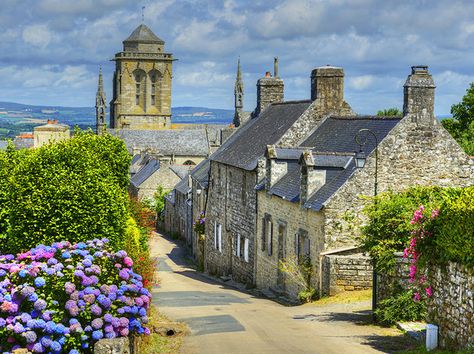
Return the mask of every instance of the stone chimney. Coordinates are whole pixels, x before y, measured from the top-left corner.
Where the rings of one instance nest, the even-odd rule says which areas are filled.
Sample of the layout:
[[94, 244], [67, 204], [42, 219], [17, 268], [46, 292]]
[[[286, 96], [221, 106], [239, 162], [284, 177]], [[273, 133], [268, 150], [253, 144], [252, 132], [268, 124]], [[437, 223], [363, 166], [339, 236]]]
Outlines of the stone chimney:
[[319, 67], [314, 69], [311, 74], [311, 100], [313, 101], [317, 99], [321, 101], [322, 105], [330, 109], [342, 107], [344, 100], [344, 73], [343, 68], [331, 66], [327, 65], [328, 66]]
[[320, 170], [316, 169], [315, 161], [312, 152], [309, 150], [305, 150], [301, 155], [299, 162], [301, 166], [300, 194], [300, 203], [303, 204], [318, 190], [326, 183], [326, 170]]
[[[270, 104], [275, 103], [283, 102], [284, 98], [284, 84], [283, 80], [278, 77], [272, 77], [270, 72], [266, 72], [266, 76], [258, 80], [257, 85], [257, 106], [255, 110], [254, 116], [257, 116], [262, 111]], [[278, 74], [278, 59], [274, 63], [274, 68], [275, 74]]]
[[411, 117], [412, 122], [416, 122], [418, 126], [431, 128], [435, 124], [434, 107], [434, 101], [435, 85], [433, 79], [428, 70], [428, 66], [412, 66], [412, 71], [405, 82], [404, 89], [404, 98], [403, 115]]
[[284, 161], [277, 161], [277, 155], [275, 145], [267, 145], [266, 156], [266, 183], [265, 188], [268, 190], [282, 177], [287, 173], [288, 169], [288, 164]]

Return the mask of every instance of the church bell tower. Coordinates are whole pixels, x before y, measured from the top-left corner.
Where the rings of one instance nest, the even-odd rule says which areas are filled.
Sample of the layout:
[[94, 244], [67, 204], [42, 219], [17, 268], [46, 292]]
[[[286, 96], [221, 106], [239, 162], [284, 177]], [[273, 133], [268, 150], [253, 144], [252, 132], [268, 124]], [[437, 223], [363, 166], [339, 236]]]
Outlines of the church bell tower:
[[114, 59], [116, 66], [113, 83], [113, 97], [111, 103], [110, 127], [114, 129], [149, 130], [169, 129], [171, 125], [171, 92], [173, 55], [165, 52], [164, 47], [165, 42], [156, 36], [145, 24], [140, 24], [123, 43], [123, 51], [116, 54]]
[[243, 107], [244, 89], [242, 78], [240, 62], [240, 57], [238, 63], [237, 73], [234, 91], [235, 101], [235, 111], [233, 121], [234, 127], [239, 127], [243, 123], [242, 120]]
[[106, 130], [106, 98], [103, 86], [102, 68], [100, 66], [98, 85], [98, 89], [96, 95], [96, 102], [95, 106], [96, 110], [96, 135], [102, 135]]

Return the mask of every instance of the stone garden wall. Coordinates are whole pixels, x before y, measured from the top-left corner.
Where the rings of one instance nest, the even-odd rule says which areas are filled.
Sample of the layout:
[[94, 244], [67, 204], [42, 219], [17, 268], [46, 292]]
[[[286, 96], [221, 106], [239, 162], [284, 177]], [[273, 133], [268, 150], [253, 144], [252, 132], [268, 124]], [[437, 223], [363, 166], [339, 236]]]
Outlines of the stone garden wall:
[[395, 253], [396, 259], [396, 264], [394, 268], [393, 273], [389, 275], [385, 274], [377, 274], [377, 302], [379, 302], [390, 297], [394, 292], [397, 287], [401, 287], [406, 290], [408, 290], [409, 278], [409, 268], [410, 260], [403, 257], [403, 253]]
[[[451, 263], [445, 267], [436, 266], [428, 271], [428, 282], [432, 287], [432, 297], [428, 299], [427, 308], [428, 313], [427, 322], [439, 326], [439, 344], [441, 348], [464, 349], [474, 349], [474, 268], [468, 268], [457, 263]], [[409, 270], [410, 259], [404, 259], [401, 253], [397, 253], [396, 266], [393, 274], [389, 276], [382, 274], [378, 274], [378, 301], [388, 298], [393, 292], [394, 287], [399, 286], [408, 290]]]
[[439, 326], [439, 343], [441, 347], [457, 349], [463, 348], [474, 349], [474, 268], [467, 268], [457, 263], [450, 263], [446, 268], [436, 268], [429, 272], [429, 277], [433, 290], [433, 295], [428, 302], [428, 323], [432, 323]]
[[343, 291], [363, 290], [372, 288], [372, 267], [370, 263], [370, 257], [363, 256], [362, 254], [355, 254], [351, 255], [324, 255], [322, 262], [322, 296], [331, 296]]

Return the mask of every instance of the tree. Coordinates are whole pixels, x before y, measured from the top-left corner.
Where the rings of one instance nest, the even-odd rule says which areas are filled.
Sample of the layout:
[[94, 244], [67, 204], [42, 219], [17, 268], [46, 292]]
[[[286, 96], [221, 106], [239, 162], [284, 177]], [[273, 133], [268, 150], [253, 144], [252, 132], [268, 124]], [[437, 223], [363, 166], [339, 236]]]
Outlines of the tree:
[[468, 155], [474, 155], [474, 81], [467, 90], [465, 95], [463, 96], [462, 101], [451, 106], [451, 113], [453, 117], [441, 121], [442, 124], [465, 151]]
[[129, 214], [126, 188], [128, 184], [128, 173], [130, 157], [122, 141], [109, 135], [98, 136], [87, 132], [81, 132], [70, 140], [45, 146], [17, 157], [14, 168], [10, 169], [8, 183], [0, 185], [1, 189], [7, 188], [6, 196], [8, 228], [0, 248], [2, 252], [20, 252], [40, 243], [47, 244], [62, 240], [77, 242], [104, 237], [109, 238], [113, 247], [118, 248], [123, 245], [123, 234]]
[[156, 192], [154, 194], [154, 205], [156, 212], [159, 217], [161, 217], [161, 213], [163, 212], [165, 205], [165, 197], [169, 192], [169, 190], [165, 190], [161, 184], [157, 188]]
[[402, 113], [398, 108], [394, 107], [392, 108], [390, 108], [382, 110], [377, 111], [377, 116], [402, 116]]

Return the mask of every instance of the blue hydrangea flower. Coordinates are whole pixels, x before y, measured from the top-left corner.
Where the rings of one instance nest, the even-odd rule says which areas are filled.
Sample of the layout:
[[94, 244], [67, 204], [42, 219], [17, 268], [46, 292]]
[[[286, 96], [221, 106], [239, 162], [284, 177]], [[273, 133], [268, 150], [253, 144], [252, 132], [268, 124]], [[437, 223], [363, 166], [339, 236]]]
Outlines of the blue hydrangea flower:
[[54, 351], [55, 351], [59, 352], [61, 349], [61, 344], [59, 342], [55, 341], [53, 341], [50, 346], [50, 348]]
[[98, 340], [102, 339], [103, 338], [103, 334], [102, 330], [94, 330], [92, 334], [92, 338], [97, 341]]
[[45, 279], [41, 277], [37, 277], [34, 281], [35, 286], [39, 287], [43, 287], [46, 283]]

